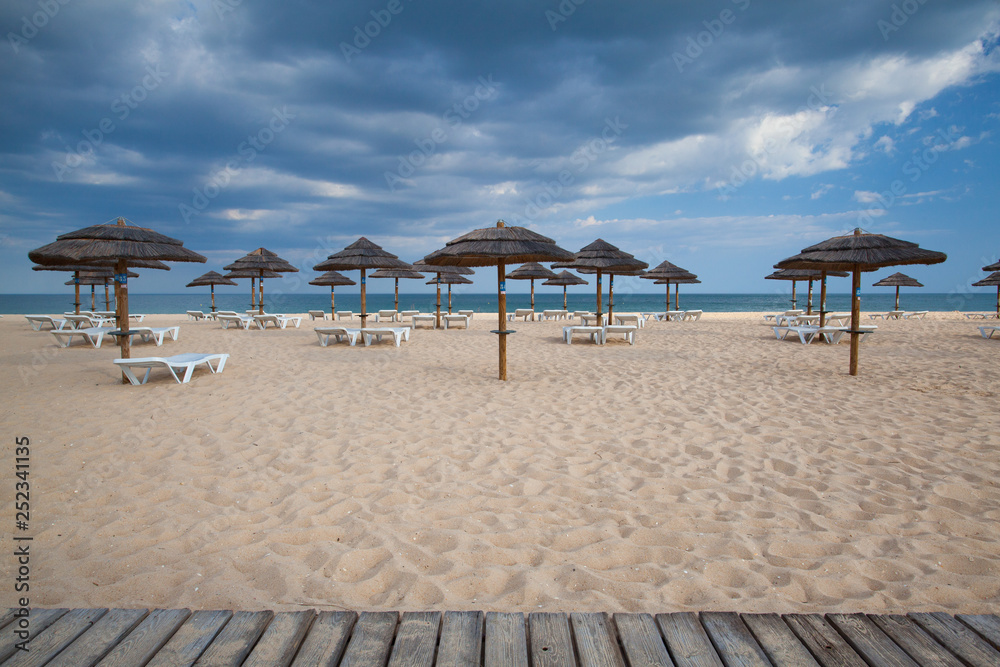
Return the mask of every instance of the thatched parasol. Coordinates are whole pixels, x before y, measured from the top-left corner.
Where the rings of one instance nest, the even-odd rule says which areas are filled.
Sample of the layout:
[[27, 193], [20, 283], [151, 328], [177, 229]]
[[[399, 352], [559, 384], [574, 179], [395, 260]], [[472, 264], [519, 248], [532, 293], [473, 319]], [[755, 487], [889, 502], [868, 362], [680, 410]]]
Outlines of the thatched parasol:
[[237, 284], [233, 280], [214, 271], [210, 271], [195, 279], [186, 285], [187, 287], [210, 286], [211, 294], [211, 311], [216, 312], [214, 289], [215, 285], [223, 285], [236, 286]]
[[897, 272], [873, 284], [873, 286], [888, 286], [895, 287], [895, 305], [894, 310], [899, 311], [899, 289], [901, 286], [914, 287], [924, 287], [917, 280], [902, 273]]
[[[597, 239], [576, 253], [573, 260], [569, 262], [559, 262], [552, 264], [553, 268], [568, 268], [576, 270], [581, 273], [596, 273], [597, 306], [596, 314], [600, 323], [602, 311], [602, 273], [610, 273], [612, 285], [614, 273], [624, 274], [648, 268], [648, 264], [637, 259], [632, 255], [601, 239]], [[613, 313], [609, 307], [609, 323]]]
[[[470, 268], [458, 266], [434, 266], [426, 263], [424, 259], [413, 264], [413, 269], [422, 273], [434, 273], [438, 280], [446, 273], [456, 275], [471, 275], [475, 272]], [[441, 329], [441, 292], [440, 285], [444, 283], [438, 282], [436, 292], [436, 306], [435, 310], [436, 318], [436, 328]]]
[[586, 285], [590, 283], [566, 270], [563, 270], [553, 278], [541, 283], [546, 286], [562, 286], [564, 293], [563, 310], [567, 309], [567, 287], [573, 285]]
[[666, 293], [665, 310], [670, 311], [670, 287], [671, 283], [676, 284], [678, 279], [683, 278], [696, 278], [694, 274], [668, 261], [663, 261], [660, 264], [646, 272], [642, 277], [646, 279], [655, 280], [654, 284], [662, 284], [666, 285]]
[[399, 279], [423, 279], [425, 276], [417, 271], [405, 269], [380, 269], [367, 276], [371, 278], [390, 278], [394, 279], [394, 309], [398, 311], [399, 307], [398, 301], [399, 295]]
[[366, 269], [407, 269], [412, 270], [412, 266], [398, 259], [396, 255], [389, 253], [365, 237], [361, 237], [341, 251], [330, 255], [327, 259], [312, 268], [317, 271], [329, 271], [360, 270], [361, 316], [362, 328], [366, 327]]
[[256, 277], [258, 284], [259, 296], [257, 305], [259, 314], [264, 314], [263, 289], [264, 291], [263, 280], [265, 276], [264, 271], [271, 271], [277, 273], [298, 272], [299, 270], [288, 262], [269, 250], [262, 247], [255, 250], [231, 264], [223, 267], [226, 271], [243, 270], [247, 269], [257, 273], [250, 278]]
[[[85, 264], [66, 264], [38, 265], [31, 268], [36, 271], [70, 271], [74, 273], [74, 279], [79, 277], [82, 271], [108, 271], [111, 276], [111, 284], [114, 284], [114, 262], [106, 261], [101, 262], [89, 262]], [[169, 266], [160, 261], [152, 260], [129, 261], [129, 266], [133, 268], [149, 268], [161, 270], [170, 270]], [[75, 314], [80, 315], [80, 299], [79, 284], [75, 290]], [[108, 284], [105, 284], [105, 294], [106, 310], [110, 310], [110, 296], [108, 292]], [[117, 295], [117, 285], [115, 289]]]
[[948, 257], [943, 253], [922, 249], [916, 244], [882, 235], [863, 232], [860, 228], [856, 228], [852, 234], [834, 237], [818, 244], [805, 248], [800, 254], [778, 262], [774, 268], [835, 270], [852, 272], [852, 299], [851, 346], [849, 372], [853, 376], [857, 375], [858, 365], [860, 313], [861, 273], [865, 271], [874, 271], [888, 266], [916, 264], [934, 264], [943, 262]]
[[1000, 271], [1000, 262], [992, 264], [982, 267], [982, 271]]
[[435, 266], [497, 266], [498, 286], [498, 329], [494, 331], [499, 337], [499, 380], [507, 380], [506, 336], [514, 331], [506, 330], [506, 301], [505, 270], [506, 264], [521, 264], [527, 262], [571, 261], [574, 257], [573, 253], [558, 247], [552, 239], [522, 227], [507, 227], [503, 220], [498, 220], [495, 227], [474, 230], [447, 243], [446, 247], [432, 253], [424, 259], [427, 264]]
[[825, 281], [828, 276], [846, 277], [849, 273], [840, 271], [832, 272], [825, 272], [814, 270], [792, 269], [780, 269], [764, 278], [772, 280], [783, 280], [792, 282], [792, 296], [791, 301], [793, 310], [797, 307], [796, 292], [796, 282], [801, 281], [808, 281], [808, 291], [807, 314], [812, 315], [812, 306], [813, 282], [817, 280], [822, 281], [821, 292], [821, 320], [825, 314]]
[[1000, 271], [996, 271], [983, 279], [972, 284], [972, 286], [980, 287], [991, 286], [997, 286], [997, 317], [1000, 318]]
[[433, 279], [425, 283], [429, 285], [433, 284], [438, 286], [439, 290], [441, 284], [448, 284], [448, 315], [452, 314], [452, 284], [473, 284], [473, 281], [457, 273], [449, 272], [444, 272]]
[[329, 286], [331, 290], [331, 317], [335, 316], [335, 296], [334, 292], [335, 286], [339, 286], [356, 285], [357, 283], [351, 279], [335, 271], [329, 271], [308, 283], [312, 285], [325, 286]]
[[523, 265], [506, 275], [506, 279], [525, 280], [530, 280], [530, 305], [533, 312], [535, 303], [534, 279], [550, 279], [555, 278], [557, 274], [550, 270], [535, 262], [530, 262]]

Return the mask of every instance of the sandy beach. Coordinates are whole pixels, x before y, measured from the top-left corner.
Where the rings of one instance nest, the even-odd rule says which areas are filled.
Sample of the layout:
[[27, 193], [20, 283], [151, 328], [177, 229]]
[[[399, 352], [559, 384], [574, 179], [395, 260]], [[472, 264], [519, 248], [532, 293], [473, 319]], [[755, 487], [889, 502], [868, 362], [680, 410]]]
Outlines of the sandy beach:
[[[926, 320], [885, 322], [861, 347], [860, 376], [848, 376], [848, 346], [777, 341], [759, 313], [706, 314], [699, 322], [649, 323], [632, 347], [617, 338], [602, 348], [578, 339], [570, 347], [561, 342], [561, 322], [517, 322], [509, 344], [509, 382], [497, 381], [496, 317], [477, 313], [469, 331], [417, 329], [403, 346], [320, 346], [307, 318], [298, 329], [236, 330], [178, 315], [151, 315], [152, 326], [182, 325], [178, 342], [134, 344], [133, 357], [199, 352], [230, 353], [224, 374], [197, 373], [189, 385], [177, 385], [162, 369], [143, 387], [121, 386], [112, 344], [96, 350], [77, 342], [65, 350], [16, 314], [0, 319], [4, 477], [2, 549], [12, 550], [14, 438], [27, 435], [31, 444], [32, 606], [188, 607], [202, 609], [448, 609], [665, 612], [693, 610], [995, 613], [1000, 594], [1000, 424], [997, 340], [983, 340], [973, 323], [954, 313], [931, 313]], [[12, 586], [5, 586], [0, 606], [14, 606]], [[0, 571], [11, 582], [13, 559], [3, 558]]]

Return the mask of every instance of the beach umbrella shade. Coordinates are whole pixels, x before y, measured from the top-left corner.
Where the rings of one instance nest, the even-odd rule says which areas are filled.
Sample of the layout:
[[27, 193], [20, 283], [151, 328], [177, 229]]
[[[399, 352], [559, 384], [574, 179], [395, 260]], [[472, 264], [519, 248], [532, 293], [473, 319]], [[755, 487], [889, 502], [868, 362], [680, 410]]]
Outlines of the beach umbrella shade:
[[873, 284], [873, 286], [887, 287], [895, 287], [895, 305], [894, 310], [899, 310], [899, 289], [901, 286], [914, 287], [924, 287], [917, 280], [902, 273], [897, 272]]
[[998, 262], [981, 268], [984, 271], [1000, 271], [1000, 262]]
[[[472, 275], [474, 272], [471, 268], [458, 266], [434, 266], [427, 264], [422, 260], [413, 265], [413, 269], [422, 273], [434, 273], [438, 280], [446, 273], [457, 275]], [[436, 314], [436, 328], [441, 328], [441, 287], [440, 289], [441, 282], [437, 282], [435, 316]]]
[[997, 317], [1000, 318], [1000, 271], [996, 271], [987, 277], [972, 284], [974, 286], [978, 287], [993, 286], [997, 286], [997, 307], [996, 309]]
[[210, 271], [195, 279], [186, 285], [187, 287], [210, 286], [211, 294], [211, 311], [216, 312], [214, 289], [216, 285], [225, 285], [234, 286], [238, 285], [233, 280], [222, 275], [215, 271]]
[[329, 286], [331, 291], [331, 317], [335, 316], [335, 296], [334, 291], [336, 286], [341, 286], [356, 285], [357, 283], [351, 279], [335, 271], [329, 271], [308, 283], [312, 285], [325, 286]]
[[792, 269], [780, 269], [764, 278], [771, 280], [783, 280], [792, 282], [792, 308], [795, 309], [797, 304], [796, 297], [796, 282], [801, 281], [808, 281], [808, 291], [807, 314], [812, 314], [812, 305], [813, 281], [822, 280], [821, 293], [821, 318], [825, 313], [825, 277], [830, 276], [846, 277], [848, 272], [825, 272], [812, 270]]
[[259, 314], [264, 314], [263, 294], [264, 290], [263, 280], [266, 276], [263, 272], [268, 271], [279, 273], [299, 272], [297, 268], [271, 251], [262, 247], [255, 250], [231, 264], [222, 268], [227, 271], [241, 270], [248, 269], [256, 272], [256, 276], [250, 276], [251, 278], [256, 277], [258, 284], [259, 296], [257, 305]]
[[232, 280], [247, 279], [251, 279], [251, 309], [257, 308], [256, 291], [256, 282], [258, 277], [272, 279], [281, 277], [280, 273], [273, 271], [247, 268], [245, 269], [235, 269], [227, 272], [224, 277]]
[[946, 254], [920, 248], [917, 244], [879, 234], [868, 233], [857, 227], [852, 234], [835, 237], [806, 248], [799, 254], [776, 263], [774, 268], [834, 270], [852, 272], [852, 303], [850, 359], [849, 374], [856, 377], [858, 370], [860, 319], [861, 273], [875, 271], [889, 266], [919, 264], [937, 264], [946, 260]]
[[[596, 281], [597, 301], [596, 314], [600, 322], [602, 311], [602, 274], [609, 274], [613, 284], [613, 273], [623, 274], [648, 268], [647, 263], [637, 259], [632, 255], [601, 239], [597, 239], [583, 248], [575, 254], [573, 260], [568, 262], [559, 261], [553, 264], [553, 268], [566, 268], [573, 269], [581, 273], [595, 273], [597, 277]], [[611, 321], [612, 311], [609, 310], [608, 322]]]
[[[120, 216], [115, 222], [95, 225], [58, 236], [55, 242], [29, 252], [29, 259], [43, 265], [67, 265], [92, 262], [114, 262], [114, 272], [116, 285], [116, 310], [119, 340], [122, 358], [130, 358], [130, 346], [127, 277], [128, 268], [137, 262], [146, 260], [167, 261], [207, 262], [205, 257], [184, 247], [182, 242], [147, 228], [129, 224]], [[129, 382], [123, 373], [122, 383]]]
[[317, 271], [331, 271], [360, 270], [361, 315], [362, 328], [366, 327], [366, 279], [365, 270], [370, 269], [405, 269], [412, 270], [413, 267], [366, 238], [362, 237], [341, 251], [330, 255], [327, 259], [312, 268]]
[[564, 294], [563, 309], [567, 309], [567, 287], [575, 285], [586, 285], [590, 283], [566, 270], [559, 272], [556, 277], [545, 281], [541, 285], [548, 286], [562, 286]]
[[[75, 285], [78, 291], [80, 285], [87, 285], [91, 286], [91, 311], [96, 310], [96, 286], [103, 285], [105, 289], [105, 309], [110, 310], [110, 297], [108, 293], [108, 285], [113, 279], [113, 272], [109, 267], [108, 269], [93, 271], [81, 271], [72, 279], [65, 282], [64, 285]], [[134, 278], [139, 277], [138, 273], [129, 271], [127, 275]]]
[[394, 279], [394, 309], [399, 311], [399, 279], [423, 279], [425, 276], [417, 271], [405, 269], [378, 269], [367, 277], [372, 278], [390, 278]]
[[672, 282], [676, 284], [676, 279], [681, 278], [695, 278], [694, 274], [668, 261], [664, 261], [652, 269], [649, 270], [641, 277], [646, 279], [655, 280], [654, 284], [662, 284], [666, 285], [666, 293], [665, 310], [670, 311], [670, 285]]
[[457, 273], [446, 272], [427, 282], [428, 285], [433, 284], [437, 285], [448, 284], [448, 315], [452, 314], [452, 284], [473, 284], [473, 281]]
[[[108, 271], [111, 278], [111, 284], [114, 284], [114, 270], [113, 263], [109, 261], [81, 264], [64, 264], [38, 265], [31, 268], [36, 271], [65, 271], [74, 273], [74, 279], [78, 278], [81, 272], [92, 271]], [[169, 266], [159, 261], [151, 260], [131, 261], [129, 265], [133, 268], [149, 268], [170, 271]], [[80, 295], [79, 284], [76, 284], [74, 305], [76, 314], [80, 314]], [[108, 293], [108, 284], [105, 284], [105, 294], [106, 310], [110, 310], [110, 297]]]
[[506, 265], [533, 262], [570, 261], [574, 259], [573, 253], [558, 247], [552, 239], [522, 227], [514, 226], [508, 228], [503, 220], [498, 220], [495, 227], [474, 230], [448, 242], [446, 246], [425, 257], [425, 263], [435, 266], [459, 266], [463, 267], [496, 266], [498, 281], [498, 329], [492, 332], [498, 335], [499, 359], [499, 379], [504, 382], [507, 378], [506, 339], [508, 335], [515, 332], [506, 329]]
[[506, 279], [523, 280], [530, 280], [530, 305], [533, 312], [535, 306], [534, 291], [534, 279], [550, 279], [555, 278], [557, 274], [550, 270], [535, 262], [529, 262], [519, 267], [506, 275]]

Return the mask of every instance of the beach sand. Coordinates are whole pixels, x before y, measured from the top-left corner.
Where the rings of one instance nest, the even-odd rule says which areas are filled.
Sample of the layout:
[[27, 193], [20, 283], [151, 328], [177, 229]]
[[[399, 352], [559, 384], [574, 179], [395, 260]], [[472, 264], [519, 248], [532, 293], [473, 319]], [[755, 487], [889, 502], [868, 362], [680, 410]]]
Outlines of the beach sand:
[[[34, 332], [20, 315], [0, 319], [3, 436], [3, 552], [13, 551], [14, 438], [27, 435], [31, 449], [31, 605], [46, 607], [169, 607], [255, 609], [420, 609], [804, 612], [822, 611], [995, 613], [1000, 591], [1000, 479], [999, 340], [982, 340], [973, 322], [936, 312], [923, 321], [877, 322], [880, 330], [861, 346], [860, 376], [847, 375], [849, 347], [777, 341], [759, 314], [707, 314], [698, 322], [650, 323], [631, 347], [618, 338], [602, 348], [578, 338], [571, 347], [561, 343], [561, 322], [517, 322], [509, 344], [509, 382], [497, 381], [496, 317], [477, 313], [470, 331], [418, 329], [403, 347], [319, 346], [308, 319], [296, 330], [237, 331], [175, 315], [151, 316], [146, 323], [182, 325], [179, 341], [133, 346], [133, 357], [223, 351], [232, 355], [221, 376], [199, 371], [189, 385], [178, 385], [161, 369], [145, 387], [121, 386], [114, 346], [57, 348], [50, 334]], [[14, 580], [14, 558], [0, 559], [3, 581]], [[16, 604], [12, 585], [4, 585], [0, 607]]]

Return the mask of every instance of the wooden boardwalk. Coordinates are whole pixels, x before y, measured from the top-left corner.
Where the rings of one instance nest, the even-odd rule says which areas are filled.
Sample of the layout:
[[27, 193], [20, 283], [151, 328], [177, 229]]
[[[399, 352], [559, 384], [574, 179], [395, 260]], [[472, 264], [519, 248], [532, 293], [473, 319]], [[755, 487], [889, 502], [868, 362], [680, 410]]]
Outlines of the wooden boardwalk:
[[423, 665], [557, 667], [576, 665], [631, 667], [665, 665], [682, 667], [805, 666], [1000, 666], [1000, 617], [993, 615], [949, 615], [941, 613], [916, 613], [905, 615], [819, 614], [743, 614], [716, 612], [656, 614], [552, 613], [452, 612], [270, 612], [104, 609], [33, 609], [28, 620], [29, 652], [16, 649], [24, 625], [13, 609], [0, 613], [0, 664], [24, 666], [104, 667], [255, 666], [418, 666]]

